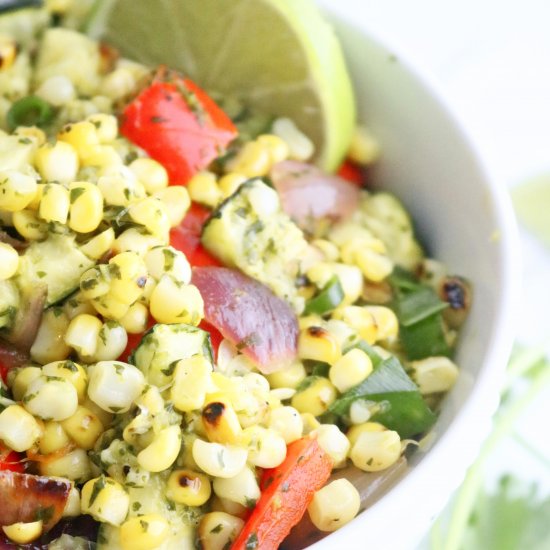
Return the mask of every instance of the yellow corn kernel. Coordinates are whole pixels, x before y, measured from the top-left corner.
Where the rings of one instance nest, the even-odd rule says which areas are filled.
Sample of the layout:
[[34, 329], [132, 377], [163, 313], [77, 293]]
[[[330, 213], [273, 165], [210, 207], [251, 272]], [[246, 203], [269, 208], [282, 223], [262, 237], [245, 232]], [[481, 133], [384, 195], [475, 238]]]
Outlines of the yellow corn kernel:
[[298, 321], [300, 330], [303, 330], [313, 326], [320, 327], [324, 327], [325, 322], [319, 315], [313, 314], [309, 314], [311, 315], [303, 316], [299, 317]]
[[2, 529], [5, 535], [12, 541], [17, 544], [27, 544], [35, 540], [41, 536], [43, 528], [43, 520], [37, 520], [39, 521], [24, 523], [20, 522], [7, 526], [3, 526]]
[[206, 475], [189, 470], [174, 470], [171, 474], [167, 482], [166, 496], [172, 501], [190, 506], [201, 506], [207, 502], [211, 495], [211, 486], [210, 479]]
[[121, 66], [107, 74], [103, 79], [100, 85], [99, 91], [102, 96], [105, 96], [113, 100], [119, 100], [132, 93], [136, 85], [136, 79], [130, 70]]
[[103, 196], [106, 204], [112, 206], [127, 206], [135, 201], [147, 197], [141, 184], [133, 179], [128, 177], [124, 174], [110, 174], [100, 176], [97, 185]]
[[225, 499], [221, 498], [216, 495], [214, 495], [210, 502], [212, 512], [223, 512], [229, 514], [238, 518], [246, 518], [249, 514], [249, 510], [247, 507], [235, 502]]
[[412, 373], [412, 377], [419, 387], [420, 391], [423, 395], [446, 392], [452, 388], [458, 377], [459, 371], [458, 367], [448, 358], [443, 356], [434, 356], [421, 360], [411, 362]]
[[222, 200], [223, 196], [221, 191], [217, 183], [216, 175], [211, 172], [199, 172], [192, 177], [187, 186], [187, 187], [191, 200], [205, 205], [213, 209]]
[[56, 477], [62, 477], [78, 483], [82, 483], [88, 480], [92, 477], [91, 470], [91, 464], [86, 451], [82, 449], [75, 449], [56, 459], [39, 464], [39, 470], [41, 475]]
[[64, 337], [69, 324], [69, 319], [63, 309], [56, 307], [45, 309], [42, 317], [35, 340], [31, 348], [30, 353], [32, 360], [42, 364], [46, 364], [54, 361], [66, 359], [71, 352], [71, 348], [65, 344]]
[[10, 36], [4, 34], [0, 36], [0, 71], [5, 71], [12, 67], [17, 55], [17, 44], [15, 40]]
[[71, 442], [69, 437], [59, 422], [51, 421], [44, 422], [43, 432], [38, 442], [38, 447], [41, 454], [45, 455], [53, 453], [67, 447]]
[[379, 144], [370, 132], [364, 126], [357, 126], [354, 131], [348, 152], [348, 157], [354, 162], [361, 165], [369, 165], [377, 161], [380, 155], [381, 149]]
[[289, 148], [289, 157], [294, 160], [305, 161], [311, 158], [315, 152], [315, 148], [313, 143], [294, 123], [290, 118], [277, 118], [272, 125], [272, 132], [282, 138], [287, 144]]
[[253, 141], [245, 144], [231, 161], [227, 163], [226, 168], [228, 172], [235, 172], [240, 173], [249, 178], [265, 176], [269, 171], [271, 167], [271, 158], [269, 149], [257, 141]]
[[306, 381], [310, 382], [307, 386], [296, 393], [292, 398], [291, 405], [301, 413], [310, 413], [316, 416], [321, 416], [335, 400], [337, 395], [337, 391], [333, 385], [328, 379], [321, 377], [313, 377]]
[[170, 526], [167, 520], [159, 514], [146, 514], [135, 517], [129, 519], [122, 524], [120, 528], [120, 543], [123, 550], [153, 550], [160, 547], [166, 541], [170, 535]]
[[245, 466], [248, 456], [248, 451], [241, 447], [227, 445], [211, 442], [206, 442], [198, 438], [193, 441], [192, 453], [193, 458], [197, 466], [206, 473], [212, 476], [226, 478], [231, 478], [238, 474]]
[[206, 393], [211, 383], [212, 364], [207, 359], [199, 355], [178, 361], [175, 368], [173, 383], [170, 390], [171, 400], [174, 404], [175, 408], [183, 412], [189, 412], [193, 410], [202, 408], [204, 404]]
[[118, 137], [118, 119], [113, 115], [98, 113], [87, 116], [86, 120], [90, 122], [95, 126], [98, 139], [103, 144], [112, 142]]
[[85, 158], [90, 152], [94, 150], [94, 147], [100, 144], [98, 132], [95, 125], [89, 121], [82, 121], [74, 123], [68, 124], [62, 128], [58, 135], [58, 140], [69, 144], [73, 146], [81, 160]]
[[144, 228], [133, 227], [122, 232], [117, 238], [114, 243], [113, 250], [115, 253], [128, 252], [134, 252], [141, 256], [143, 256], [151, 249], [157, 246], [162, 246], [167, 243], [166, 239], [161, 239], [148, 233]]
[[286, 160], [289, 156], [289, 146], [282, 138], [274, 134], [264, 134], [259, 136], [256, 140], [259, 144], [266, 148], [269, 154], [271, 165]]
[[382, 432], [387, 429], [381, 424], [376, 422], [366, 422], [364, 423], [353, 426], [347, 431], [346, 435], [352, 447], [355, 444], [360, 435], [365, 432]]
[[72, 517], [77, 517], [81, 515], [81, 509], [80, 502], [81, 498], [79, 489], [72, 484], [63, 513], [63, 518]]
[[[55, 75], [45, 79], [35, 91], [36, 95], [56, 107], [60, 107], [74, 100], [76, 96], [76, 92], [75, 87], [72, 82], [67, 76], [61, 75]], [[47, 9], [50, 13], [57, 12], [65, 12], [71, 0], [47, 0]], [[58, 7], [63, 9], [57, 10]]]
[[118, 320], [127, 333], [132, 334], [139, 334], [145, 331], [147, 327], [149, 312], [148, 308], [143, 303], [137, 302], [130, 306], [127, 312], [123, 317]]
[[29, 205], [35, 196], [37, 191], [37, 184], [34, 178], [24, 173], [13, 170], [5, 170], [0, 172], [0, 209], [12, 212], [20, 211]]
[[233, 194], [248, 178], [244, 175], [236, 172], [231, 172], [221, 177], [218, 182], [218, 186], [224, 198], [226, 198]]
[[308, 507], [308, 513], [313, 524], [320, 530], [326, 532], [334, 531], [351, 521], [359, 512], [361, 501], [359, 493], [355, 487], [347, 479], [343, 478], [331, 482], [315, 493], [311, 502]]
[[95, 299], [92, 302], [93, 306], [97, 312], [105, 318], [110, 319], [117, 320], [123, 317], [128, 311], [130, 305], [117, 299], [109, 294]]
[[35, 418], [22, 407], [18, 405], [10, 405], [0, 413], [0, 438], [9, 448], [19, 452], [25, 451], [31, 448], [41, 436], [42, 430]]
[[366, 279], [373, 282], [381, 282], [389, 276], [393, 270], [394, 266], [392, 261], [388, 256], [367, 248], [356, 251], [355, 256], [355, 263], [361, 270]]
[[101, 258], [110, 252], [114, 244], [115, 238], [115, 234], [113, 228], [111, 227], [95, 236], [86, 243], [80, 246], [80, 250], [90, 258], [97, 260]]
[[237, 444], [242, 431], [236, 413], [229, 401], [218, 399], [218, 400], [206, 402], [202, 412], [202, 421], [207, 436], [210, 441], [221, 443]]
[[64, 304], [63, 309], [69, 320], [73, 319], [76, 316], [83, 313], [94, 314], [95, 310], [91, 304], [84, 296], [81, 291], [78, 291], [69, 298]]
[[302, 362], [297, 361], [288, 367], [268, 375], [267, 378], [272, 388], [295, 388], [306, 378], [306, 372]]
[[346, 436], [336, 425], [330, 424], [321, 424], [315, 431], [318, 442], [322, 449], [332, 458], [334, 464], [333, 468], [340, 468], [346, 466], [346, 461], [350, 448], [350, 442]]
[[40, 202], [38, 212], [39, 217], [48, 222], [56, 222], [65, 224], [68, 218], [70, 205], [69, 192], [63, 185], [56, 183], [48, 183], [42, 189]]
[[69, 346], [76, 350], [80, 358], [90, 358], [94, 356], [96, 349], [100, 331], [102, 327], [102, 321], [94, 316], [87, 314], [80, 314], [70, 321], [65, 337], [65, 343]]
[[391, 341], [396, 339], [398, 334], [399, 324], [396, 314], [388, 307], [380, 306], [363, 306], [373, 317], [376, 325], [376, 341], [386, 340]]
[[153, 290], [150, 299], [150, 311], [155, 320], [161, 323], [185, 323], [197, 326], [204, 316], [204, 303], [201, 295], [196, 286], [182, 284], [170, 275], [163, 275]]
[[341, 256], [344, 262], [351, 264], [355, 262], [357, 253], [363, 250], [370, 250], [379, 254], [386, 254], [387, 251], [383, 241], [369, 234], [365, 234], [358, 237], [351, 238], [343, 243], [340, 250]]
[[19, 255], [17, 251], [10, 245], [6, 243], [0, 242], [0, 280], [5, 280], [10, 278], [16, 273], [19, 266]]
[[191, 267], [185, 255], [181, 252], [170, 246], [160, 246], [152, 249], [145, 254], [144, 260], [147, 267], [148, 273], [158, 281], [161, 279], [164, 274], [172, 275], [177, 283], [189, 284], [191, 280]]
[[167, 187], [169, 182], [168, 178], [168, 174], [165, 168], [158, 162], [150, 158], [136, 158], [129, 166], [130, 169], [144, 187], [148, 194], [152, 194]]
[[261, 494], [256, 477], [255, 472], [250, 468], [246, 466], [237, 475], [231, 478], [218, 478], [214, 480], [213, 487], [215, 494], [220, 498], [228, 501], [237, 503], [248, 508], [253, 508], [257, 500], [260, 498]]
[[298, 355], [301, 360], [313, 360], [322, 361], [332, 365], [340, 358], [341, 354], [340, 346], [334, 337], [324, 328], [317, 326], [310, 326], [310, 327], [300, 331], [298, 346]]
[[350, 305], [352, 306], [341, 306], [335, 309], [332, 314], [332, 319], [340, 320], [346, 323], [354, 329], [367, 343], [371, 344], [375, 343], [377, 336], [377, 331], [376, 320], [366, 307]]
[[121, 485], [113, 479], [105, 476], [101, 476], [97, 478], [89, 480], [83, 487], [81, 493], [81, 505], [82, 513], [91, 515], [97, 521], [117, 526], [122, 524], [127, 515], [129, 507], [129, 496]]
[[75, 387], [79, 400], [82, 401], [86, 398], [86, 390], [88, 382], [88, 377], [86, 372], [82, 366], [70, 360], [65, 361], [57, 361], [49, 363], [43, 366], [42, 373], [48, 376], [52, 376], [66, 379]]
[[55, 181], [61, 183], [68, 183], [75, 180], [79, 167], [78, 154], [74, 147], [68, 143], [59, 141], [54, 144], [46, 143], [39, 147], [35, 155], [34, 162], [37, 169], [44, 181]]
[[316, 430], [321, 426], [320, 422], [316, 419], [314, 415], [308, 412], [309, 413], [302, 413], [300, 414], [303, 424], [303, 436], [307, 435]]
[[23, 138], [27, 138], [32, 140], [37, 146], [43, 145], [46, 141], [46, 136], [45, 132], [41, 129], [35, 126], [19, 126], [14, 130], [14, 134]]
[[223, 550], [231, 547], [232, 542], [236, 539], [244, 524], [243, 519], [236, 517], [225, 512], [215, 511], [204, 515], [201, 519], [198, 529], [198, 534], [202, 550]]
[[13, 397], [16, 401], [21, 401], [30, 383], [40, 376], [42, 372], [39, 367], [29, 366], [17, 370], [15, 377], [14, 377], [11, 385], [11, 389]]
[[170, 218], [166, 207], [163, 202], [153, 197], [147, 197], [131, 204], [128, 211], [129, 216], [134, 222], [143, 226], [154, 236], [167, 242], [170, 228]]
[[41, 375], [30, 383], [23, 397], [22, 402], [25, 408], [31, 414], [44, 420], [52, 420], [61, 421], [71, 416], [76, 412], [78, 405], [78, 396], [75, 388], [67, 379], [45, 375]]
[[17, 231], [24, 239], [29, 241], [42, 240], [46, 238], [48, 234], [48, 227], [46, 223], [38, 218], [35, 212], [29, 209], [25, 209], [13, 213], [12, 221], [14, 226]]
[[38, 212], [39, 207], [42, 199], [43, 191], [47, 184], [45, 183], [37, 183], [36, 189], [36, 193], [31, 201], [27, 206], [25, 210], [30, 210]]
[[180, 185], [173, 185], [155, 192], [153, 196], [162, 202], [166, 208], [170, 222], [170, 227], [176, 227], [181, 223], [191, 204], [191, 201], [188, 190], [184, 187]]
[[329, 378], [339, 392], [343, 393], [352, 387], [360, 383], [372, 372], [373, 368], [372, 362], [368, 355], [360, 349], [354, 348], [341, 357], [329, 370]]
[[93, 413], [100, 421], [104, 426], [110, 426], [112, 422], [114, 417], [113, 413], [107, 411], [103, 409], [94, 402], [88, 397], [81, 404]]
[[65, 431], [78, 446], [83, 449], [88, 450], [92, 449], [95, 443], [104, 430], [103, 426], [99, 419], [89, 410], [81, 405], [73, 415], [60, 423]]
[[169, 426], [158, 433], [150, 444], [137, 455], [138, 464], [144, 469], [150, 472], [159, 472], [168, 469], [175, 461], [179, 453], [181, 446], [181, 431], [179, 426]]
[[243, 431], [242, 440], [247, 445], [248, 451], [248, 460], [250, 464], [263, 468], [272, 468], [276, 467], [282, 463], [286, 456], [286, 444], [284, 439], [280, 434], [273, 430], [264, 428], [258, 425], [254, 425], [247, 428]]
[[126, 347], [128, 342], [128, 338], [125, 328], [119, 323], [112, 320], [108, 320], [103, 325], [100, 331], [95, 352], [93, 357], [94, 361], [98, 361], [115, 360], [122, 354]]
[[401, 441], [397, 432], [389, 430], [383, 431], [364, 431], [360, 433], [352, 447], [349, 456], [356, 467], [364, 471], [371, 472], [381, 471], [391, 466], [399, 459], [402, 449]]
[[85, 157], [81, 161], [82, 166], [86, 167], [90, 166], [100, 168], [121, 166], [123, 165], [123, 161], [115, 148], [110, 145], [96, 145], [88, 151]]
[[103, 216], [103, 197], [100, 190], [96, 185], [86, 182], [74, 182], [69, 185], [70, 199], [70, 216], [68, 225], [74, 231], [80, 233], [88, 233], [95, 230], [99, 225]]
[[143, 259], [137, 254], [133, 252], [123, 252], [115, 256], [109, 260], [110, 289], [109, 292], [114, 298], [129, 305], [135, 302], [141, 296], [147, 277], [147, 269]]
[[283, 406], [272, 409], [270, 414], [268, 426], [271, 429], [279, 433], [284, 439], [287, 444], [298, 439], [302, 436], [304, 425], [303, 420], [299, 412], [294, 407], [288, 406]]

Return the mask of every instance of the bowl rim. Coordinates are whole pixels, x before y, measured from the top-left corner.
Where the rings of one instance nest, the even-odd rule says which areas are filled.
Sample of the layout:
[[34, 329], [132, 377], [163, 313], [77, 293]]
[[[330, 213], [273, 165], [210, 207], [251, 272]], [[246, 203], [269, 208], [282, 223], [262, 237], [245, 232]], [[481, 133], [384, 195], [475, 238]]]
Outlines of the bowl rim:
[[[498, 250], [500, 277], [500, 293], [495, 313], [495, 323], [486, 344], [486, 352], [475, 383], [460, 409], [451, 421], [444, 432], [416, 465], [392, 488], [347, 525], [308, 547], [315, 550], [329, 550], [336, 543], [353, 542], [358, 526], [367, 519], [370, 525], [383, 520], [389, 508], [395, 509], [395, 499], [402, 493], [413, 492], [423, 487], [423, 481], [429, 479], [433, 470], [454, 452], [453, 441], [457, 432], [469, 433], [468, 427], [474, 421], [484, 423], [473, 431], [460, 469], [449, 476], [446, 487], [440, 491], [439, 509], [430, 511], [431, 522], [435, 519], [433, 513], [439, 513], [447, 501], [463, 480], [469, 466], [473, 463], [482, 444], [490, 429], [492, 417], [498, 406], [500, 390], [516, 332], [513, 313], [519, 302], [520, 277], [521, 271], [519, 233], [511, 199], [503, 182], [499, 181], [486, 162], [478, 144], [467, 126], [447, 97], [441, 84], [432, 73], [411, 57], [396, 40], [378, 29], [374, 29], [368, 22], [360, 21], [323, 3], [320, 7], [331, 23], [335, 21], [366, 37], [378, 47], [396, 56], [402, 69], [416, 81], [430, 96], [450, 123], [469, 154], [492, 200], [494, 216], [498, 233]], [[412, 546], [420, 541], [409, 538], [409, 542]], [[428, 533], [417, 533], [419, 537]]]

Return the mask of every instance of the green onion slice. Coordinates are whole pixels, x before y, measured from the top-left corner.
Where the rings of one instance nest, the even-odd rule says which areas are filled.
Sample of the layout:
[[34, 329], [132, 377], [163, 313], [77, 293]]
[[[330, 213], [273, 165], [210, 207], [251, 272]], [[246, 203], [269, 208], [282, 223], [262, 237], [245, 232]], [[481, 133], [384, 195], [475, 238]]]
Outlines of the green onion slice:
[[322, 315], [336, 308], [344, 299], [344, 293], [338, 277], [334, 276], [317, 295], [306, 303], [304, 314], [317, 314]]
[[8, 111], [6, 117], [8, 126], [12, 131], [19, 126], [36, 126], [41, 127], [45, 126], [52, 120], [54, 113], [52, 106], [42, 99], [36, 96], [27, 96], [15, 102]]

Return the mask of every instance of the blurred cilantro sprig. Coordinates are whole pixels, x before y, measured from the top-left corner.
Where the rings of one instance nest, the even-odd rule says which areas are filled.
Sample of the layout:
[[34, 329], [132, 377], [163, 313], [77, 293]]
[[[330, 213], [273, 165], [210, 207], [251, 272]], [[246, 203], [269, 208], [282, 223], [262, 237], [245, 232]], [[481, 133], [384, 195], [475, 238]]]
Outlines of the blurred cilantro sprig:
[[[550, 387], [550, 362], [542, 349], [525, 348], [515, 350], [508, 367], [506, 380], [502, 393], [500, 407], [494, 418], [493, 430], [486, 440], [476, 461], [470, 468], [463, 483], [446, 512], [438, 519], [431, 532], [431, 550], [548, 550], [550, 546], [550, 535], [548, 524], [550, 513], [550, 495], [546, 498], [540, 497], [535, 486], [509, 475], [502, 477], [495, 491], [487, 493], [484, 484], [487, 462], [502, 440], [513, 434], [518, 421], [529, 406], [543, 390]], [[550, 469], [550, 464], [545, 457], [537, 456]]]

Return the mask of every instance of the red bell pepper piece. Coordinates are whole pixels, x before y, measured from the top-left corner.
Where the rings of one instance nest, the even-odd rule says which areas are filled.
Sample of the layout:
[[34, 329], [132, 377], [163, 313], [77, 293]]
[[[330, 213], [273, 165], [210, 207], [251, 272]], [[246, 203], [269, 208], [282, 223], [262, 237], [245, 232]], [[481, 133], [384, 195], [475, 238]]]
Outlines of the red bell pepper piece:
[[154, 159], [161, 163], [168, 172], [171, 184], [186, 184], [193, 175], [206, 167], [216, 158], [220, 156], [225, 148], [237, 135], [237, 130], [229, 118], [205, 92], [190, 80], [161, 67], [154, 81], [126, 106], [122, 117], [121, 132], [125, 137], [145, 150]]
[[319, 446], [316, 439], [306, 437], [288, 444], [286, 460], [279, 467], [264, 471], [261, 481], [262, 495], [230, 550], [276, 550], [290, 531], [301, 519], [315, 492], [323, 486], [329, 477], [333, 466], [332, 458]]
[[348, 181], [356, 184], [361, 187], [365, 184], [365, 178], [364, 169], [363, 169], [349, 160], [345, 160], [338, 170], [337, 174], [344, 179]]
[[4, 450], [0, 447], [0, 471], [3, 471], [7, 470], [20, 473], [24, 473], [24, 465], [21, 461], [21, 455], [14, 451]]

